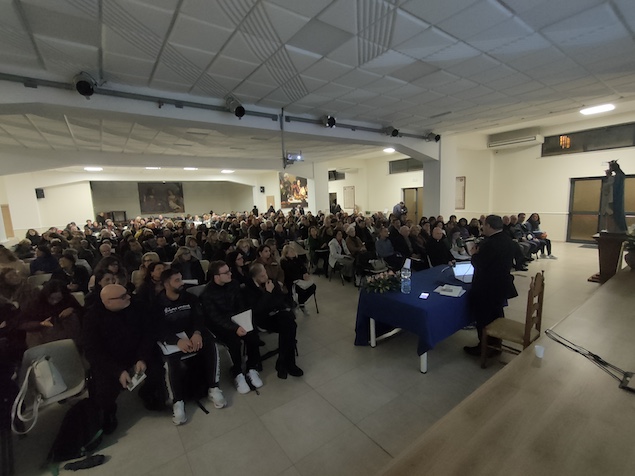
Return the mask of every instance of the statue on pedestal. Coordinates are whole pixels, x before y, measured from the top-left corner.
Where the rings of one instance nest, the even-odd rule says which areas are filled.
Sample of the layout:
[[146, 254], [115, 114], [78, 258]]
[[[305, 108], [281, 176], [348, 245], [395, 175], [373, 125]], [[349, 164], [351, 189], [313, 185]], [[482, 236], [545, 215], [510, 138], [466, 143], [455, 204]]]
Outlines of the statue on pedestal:
[[617, 160], [609, 161], [609, 168], [605, 171], [607, 176], [603, 179], [602, 188], [602, 193], [600, 211], [602, 218], [601, 226], [603, 231], [607, 231], [611, 233], [626, 233], [627, 227], [625, 217], [624, 200], [625, 175], [618, 164]]

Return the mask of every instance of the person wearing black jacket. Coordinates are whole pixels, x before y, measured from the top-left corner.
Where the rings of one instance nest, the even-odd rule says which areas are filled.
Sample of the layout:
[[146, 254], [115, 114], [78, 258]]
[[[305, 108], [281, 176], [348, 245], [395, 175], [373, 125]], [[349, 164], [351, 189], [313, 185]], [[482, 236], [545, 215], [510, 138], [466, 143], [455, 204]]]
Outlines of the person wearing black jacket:
[[[471, 288], [468, 295], [468, 304], [471, 314], [475, 321], [478, 334], [480, 341], [483, 328], [497, 318], [504, 317], [503, 308], [506, 304], [507, 299], [517, 295], [510, 272], [514, 255], [514, 243], [510, 237], [503, 232], [503, 222], [501, 217], [496, 215], [488, 215], [483, 225], [483, 233], [486, 238], [472, 251], [472, 263], [474, 267], [474, 274]], [[480, 356], [481, 348], [480, 344], [473, 347], [464, 347], [465, 352], [471, 355]]]
[[[146, 372], [147, 378], [142, 390], [156, 388], [162, 380], [162, 369], [155, 334], [151, 329], [147, 314], [140, 308], [131, 304], [130, 297], [125, 287], [118, 284], [108, 284], [101, 291], [100, 298], [84, 321], [85, 355], [90, 364], [92, 379], [89, 385], [89, 393], [103, 413], [104, 433], [111, 434], [117, 427], [116, 409], [116, 400], [120, 392], [131, 383], [133, 375]], [[145, 394], [140, 394], [145, 400]]]
[[51, 280], [57, 280], [66, 284], [67, 288], [70, 292], [81, 292], [85, 294], [88, 292], [88, 285], [90, 277], [87, 270], [84, 267], [76, 265], [76, 260], [75, 255], [69, 252], [64, 252], [62, 256], [58, 261], [60, 266], [57, 270], [52, 273]]
[[265, 267], [259, 263], [254, 263], [250, 269], [250, 279], [245, 289], [247, 300], [252, 310], [254, 323], [259, 327], [279, 334], [279, 355], [276, 365], [277, 374], [279, 378], [286, 379], [288, 374], [297, 377], [303, 376], [303, 371], [296, 365], [295, 358], [296, 328], [295, 316], [292, 310], [287, 293], [283, 291], [278, 283], [269, 279]]
[[232, 362], [231, 372], [238, 392], [242, 394], [248, 393], [251, 389], [243, 372], [241, 349], [241, 342], [244, 342], [247, 356], [246, 369], [247, 376], [254, 387], [258, 388], [263, 385], [258, 373], [262, 368], [259, 350], [259, 339], [256, 329], [249, 331], [233, 321], [232, 317], [248, 309], [247, 305], [238, 282], [232, 279], [232, 274], [228, 265], [223, 261], [218, 260], [210, 263], [208, 274], [210, 279], [200, 297], [207, 326], [220, 342], [227, 346]]
[[[205, 327], [203, 314], [197, 298], [184, 290], [184, 285], [181, 273], [175, 269], [168, 269], [161, 274], [164, 290], [158, 295], [153, 308], [153, 316], [158, 322], [158, 341], [163, 343], [165, 378], [169, 397], [173, 404], [173, 421], [177, 426], [187, 421], [184, 406], [184, 376], [181, 364], [182, 360], [189, 366], [201, 363], [204, 375], [196, 376], [206, 381], [208, 397], [216, 408], [224, 408], [227, 403], [219, 387], [220, 367], [220, 360], [218, 348], [211, 334]], [[179, 347], [175, 352], [168, 353], [166, 345]]]

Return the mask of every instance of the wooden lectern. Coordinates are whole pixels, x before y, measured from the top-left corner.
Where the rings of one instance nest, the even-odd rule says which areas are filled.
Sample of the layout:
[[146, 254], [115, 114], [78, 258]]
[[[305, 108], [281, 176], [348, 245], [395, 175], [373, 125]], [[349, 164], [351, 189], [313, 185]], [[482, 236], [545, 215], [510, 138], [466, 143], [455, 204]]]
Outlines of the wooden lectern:
[[588, 281], [595, 282], [603, 284], [616, 274], [621, 254], [622, 244], [627, 238], [626, 233], [622, 233], [601, 232], [592, 236], [598, 243], [599, 262], [600, 272], [588, 278]]

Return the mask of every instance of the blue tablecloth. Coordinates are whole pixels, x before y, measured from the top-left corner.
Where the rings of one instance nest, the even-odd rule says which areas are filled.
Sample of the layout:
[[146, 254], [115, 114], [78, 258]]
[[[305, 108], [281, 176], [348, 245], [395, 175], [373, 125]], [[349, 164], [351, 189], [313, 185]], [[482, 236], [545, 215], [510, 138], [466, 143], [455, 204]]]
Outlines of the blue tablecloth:
[[[410, 294], [403, 294], [399, 290], [382, 294], [376, 293], [368, 293], [363, 288], [360, 292], [357, 312], [355, 345], [369, 345], [370, 331], [369, 318], [375, 319], [377, 336], [390, 331], [396, 327], [415, 333], [419, 336], [417, 353], [421, 355], [431, 349], [439, 342], [471, 323], [467, 307], [467, 293], [458, 298], [445, 296], [432, 292], [436, 287], [443, 284], [461, 285], [466, 291], [471, 286], [455, 279], [451, 270], [446, 266], [439, 266], [412, 274], [412, 289]], [[429, 292], [429, 298], [425, 300], [419, 298], [420, 292]]]

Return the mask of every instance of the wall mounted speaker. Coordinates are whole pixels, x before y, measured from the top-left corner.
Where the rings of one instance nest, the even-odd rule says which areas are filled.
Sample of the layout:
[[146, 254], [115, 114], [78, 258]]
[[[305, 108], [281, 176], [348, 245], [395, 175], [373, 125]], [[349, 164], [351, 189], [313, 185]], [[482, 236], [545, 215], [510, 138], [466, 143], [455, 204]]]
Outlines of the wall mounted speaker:
[[265, 188], [264, 186], [260, 186], [260, 191], [261, 193], [265, 193]]
[[38, 199], [44, 199], [45, 197], [44, 189], [40, 188], [36, 188], [35, 191], [37, 200]]

